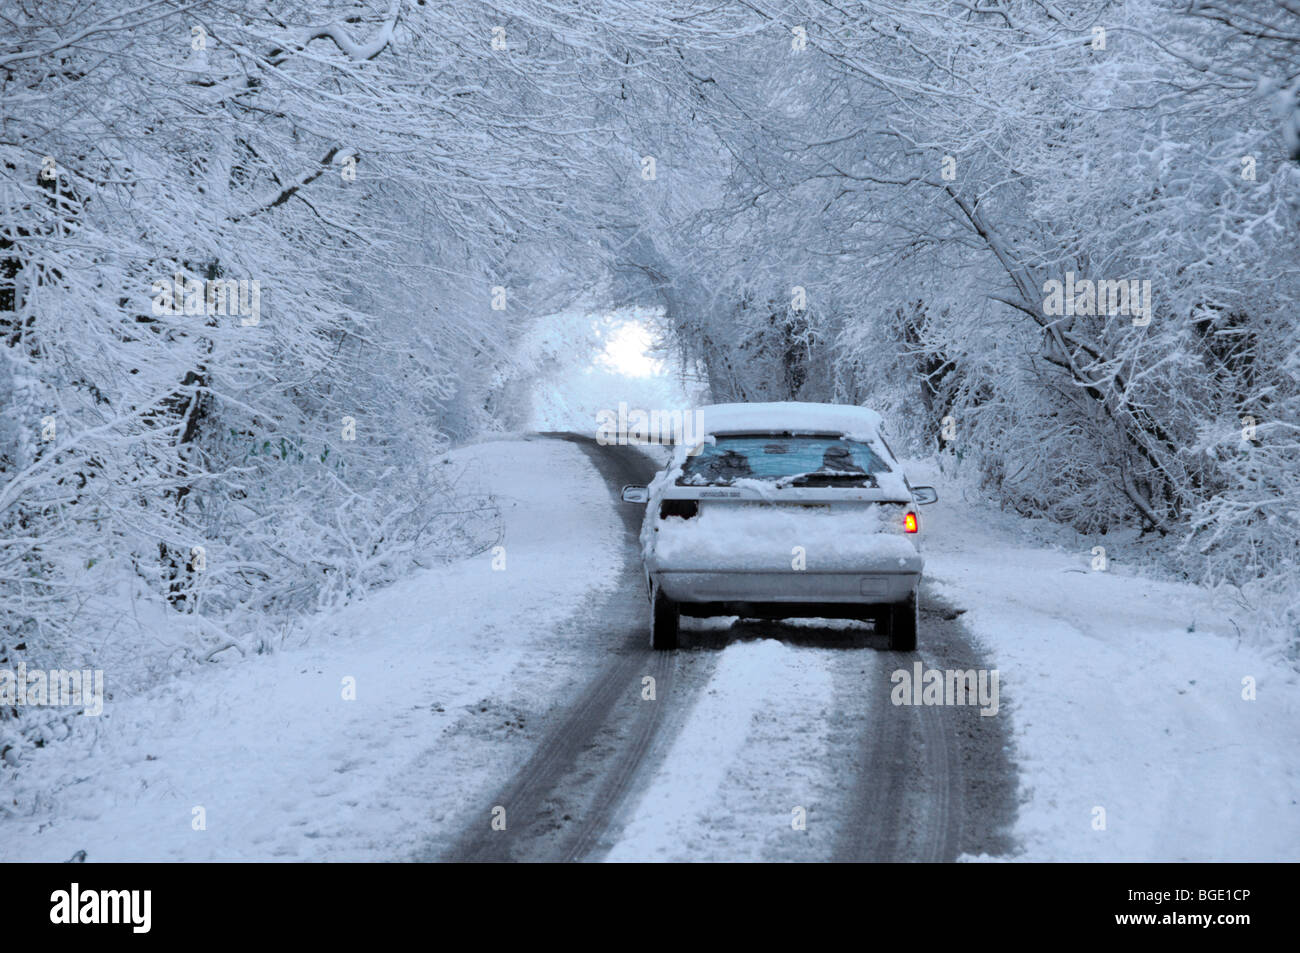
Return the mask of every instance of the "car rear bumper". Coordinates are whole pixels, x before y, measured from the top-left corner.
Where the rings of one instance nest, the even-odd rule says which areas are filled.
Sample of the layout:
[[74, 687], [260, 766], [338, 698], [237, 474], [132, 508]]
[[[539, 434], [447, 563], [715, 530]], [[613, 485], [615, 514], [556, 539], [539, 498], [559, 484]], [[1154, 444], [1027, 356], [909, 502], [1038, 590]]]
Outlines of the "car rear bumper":
[[839, 604], [845, 607], [903, 602], [916, 587], [921, 575], [920, 567], [909, 567], [906, 571], [879, 572], [695, 571], [660, 570], [651, 572], [651, 578], [669, 598], [682, 603], [734, 603], [754, 606], [768, 604]]

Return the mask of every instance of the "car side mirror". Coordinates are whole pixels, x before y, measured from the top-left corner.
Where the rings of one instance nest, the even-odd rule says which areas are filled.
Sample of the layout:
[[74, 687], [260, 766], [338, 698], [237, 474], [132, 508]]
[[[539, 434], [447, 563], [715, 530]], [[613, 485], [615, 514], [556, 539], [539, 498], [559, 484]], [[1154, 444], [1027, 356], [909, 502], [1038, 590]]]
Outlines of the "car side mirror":
[[911, 488], [914, 497], [917, 504], [924, 505], [937, 502], [938, 498], [937, 492], [934, 487], [926, 486], [917, 486]]
[[624, 502], [645, 504], [649, 499], [649, 493], [648, 486], [642, 485], [627, 485], [622, 488], [621, 496]]

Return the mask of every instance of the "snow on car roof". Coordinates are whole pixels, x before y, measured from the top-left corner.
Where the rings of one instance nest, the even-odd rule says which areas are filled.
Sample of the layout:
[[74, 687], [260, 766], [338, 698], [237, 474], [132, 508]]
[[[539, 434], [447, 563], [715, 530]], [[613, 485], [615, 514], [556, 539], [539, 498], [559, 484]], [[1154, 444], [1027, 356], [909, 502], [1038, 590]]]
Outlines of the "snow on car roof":
[[764, 402], [760, 403], [734, 403], [703, 406], [697, 409], [698, 432], [706, 434], [782, 431], [812, 433], [832, 433], [856, 436], [878, 436], [883, 422], [879, 413], [859, 406], [804, 402]]

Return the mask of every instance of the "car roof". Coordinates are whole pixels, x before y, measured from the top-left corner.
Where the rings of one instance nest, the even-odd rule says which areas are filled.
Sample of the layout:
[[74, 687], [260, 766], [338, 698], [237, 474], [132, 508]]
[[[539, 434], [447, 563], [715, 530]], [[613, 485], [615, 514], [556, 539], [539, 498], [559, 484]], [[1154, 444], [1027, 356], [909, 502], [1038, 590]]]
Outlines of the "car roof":
[[764, 402], [706, 405], [697, 409], [698, 432], [713, 435], [732, 433], [802, 433], [841, 434], [858, 438], [879, 437], [883, 421], [879, 414], [867, 408], [851, 405], [804, 402]]

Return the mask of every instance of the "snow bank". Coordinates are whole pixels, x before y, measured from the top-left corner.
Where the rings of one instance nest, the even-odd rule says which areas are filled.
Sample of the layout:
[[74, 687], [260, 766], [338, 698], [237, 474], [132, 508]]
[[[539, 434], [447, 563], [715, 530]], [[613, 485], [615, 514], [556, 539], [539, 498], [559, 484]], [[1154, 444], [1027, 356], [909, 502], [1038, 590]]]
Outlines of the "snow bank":
[[449, 455], [496, 496], [504, 519], [503, 548], [414, 575], [329, 618], [318, 618], [284, 638], [266, 633], [276, 652], [193, 673], [142, 697], [110, 699], [103, 715], [72, 739], [33, 752], [16, 779], [8, 779], [0, 826], [0, 861], [62, 861], [84, 848], [89, 860], [392, 860], [408, 856], [431, 838], [457, 836], [445, 823], [461, 817], [472, 797], [500, 782], [529, 753], [533, 719], [567, 691], [591, 635], [571, 615], [608, 583], [610, 566], [623, 563], [623, 532], [604, 485], [579, 448], [557, 440], [480, 443]]
[[962, 618], [991, 651], [1001, 673], [1002, 713], [1013, 725], [1022, 801], [1015, 833], [1027, 861], [1300, 860], [1300, 761], [1294, 741], [1300, 734], [1300, 677], [1280, 656], [1267, 654], [1207, 591], [1193, 585], [1156, 581], [1109, 561], [1104, 571], [1094, 571], [1091, 545], [1074, 550], [1044, 548], [1037, 526], [980, 504], [943, 500], [928, 509], [927, 576], [945, 598], [968, 611]]

